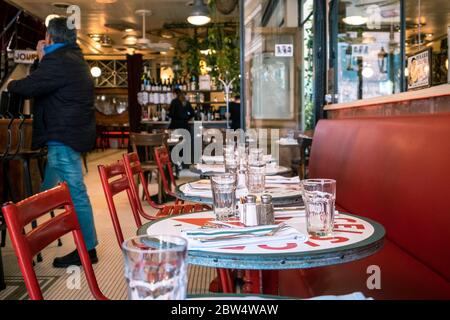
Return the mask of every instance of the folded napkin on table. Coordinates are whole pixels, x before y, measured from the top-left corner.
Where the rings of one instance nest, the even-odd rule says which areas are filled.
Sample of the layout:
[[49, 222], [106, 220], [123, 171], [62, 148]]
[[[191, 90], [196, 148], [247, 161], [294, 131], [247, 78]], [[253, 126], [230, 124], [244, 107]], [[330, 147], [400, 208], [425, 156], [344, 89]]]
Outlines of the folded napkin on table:
[[[304, 217], [306, 216], [306, 212], [304, 209], [300, 209], [296, 210], [296, 209], [291, 210], [287, 208], [286, 210], [281, 209], [279, 208], [275, 208], [274, 214], [275, 218], [291, 218]], [[337, 215], [338, 217], [339, 213], [336, 209], [335, 214], [336, 217]]]
[[276, 183], [283, 184], [298, 184], [300, 183], [300, 179], [298, 176], [292, 177], [286, 177], [275, 175], [277, 176], [267, 176], [266, 179], [266, 183], [271, 184], [278, 184]]
[[199, 169], [202, 173], [209, 172], [225, 173], [225, 166], [220, 164], [197, 164], [196, 167], [198, 171]]
[[[202, 229], [190, 230], [185, 230], [181, 233], [188, 239], [188, 250], [198, 250], [214, 248], [230, 247], [239, 245], [264, 244], [289, 240], [290, 241], [295, 241], [299, 243], [303, 243], [308, 239], [305, 235], [293, 227], [289, 226], [278, 232], [273, 236], [263, 236], [278, 226], [276, 225], [269, 225], [265, 226], [238, 228]], [[198, 239], [207, 238], [211, 238], [221, 236], [234, 235], [238, 235], [244, 233], [250, 233], [256, 237], [246, 236], [230, 239], [202, 242]]]
[[[183, 186], [181, 190], [185, 196], [194, 196], [208, 198], [212, 198], [212, 194], [211, 185], [209, 184], [205, 184], [203, 185], [195, 183], [189, 183]], [[245, 188], [238, 188], [236, 192], [236, 197], [239, 198], [247, 195], [249, 191]]]

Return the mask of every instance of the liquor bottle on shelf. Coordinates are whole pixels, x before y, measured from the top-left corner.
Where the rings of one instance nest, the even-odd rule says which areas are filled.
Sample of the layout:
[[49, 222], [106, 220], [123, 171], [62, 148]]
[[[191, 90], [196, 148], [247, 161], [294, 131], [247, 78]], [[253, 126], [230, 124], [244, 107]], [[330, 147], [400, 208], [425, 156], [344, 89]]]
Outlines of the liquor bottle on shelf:
[[141, 76], [141, 91], [142, 91], [146, 90], [147, 80], [147, 68], [148, 67], [144, 66], [144, 70]]
[[182, 91], [187, 91], [188, 87], [187, 85], [186, 78], [183, 78]]
[[166, 111], [163, 105], [161, 108], [161, 121], [166, 121]]
[[195, 91], [196, 89], [196, 80], [195, 76], [192, 76], [190, 85], [190, 89], [191, 91]]
[[219, 110], [219, 108], [215, 108], [214, 115], [214, 120], [221, 120], [221, 116]]

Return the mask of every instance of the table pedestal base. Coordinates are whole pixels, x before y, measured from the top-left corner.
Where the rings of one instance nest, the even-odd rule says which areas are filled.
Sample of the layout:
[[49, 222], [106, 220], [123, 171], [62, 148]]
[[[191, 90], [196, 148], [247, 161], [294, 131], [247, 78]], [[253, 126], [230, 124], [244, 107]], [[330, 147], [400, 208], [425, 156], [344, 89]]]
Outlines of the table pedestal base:
[[274, 270], [246, 270], [244, 280], [243, 293], [248, 294], [261, 294], [278, 295], [278, 271]]

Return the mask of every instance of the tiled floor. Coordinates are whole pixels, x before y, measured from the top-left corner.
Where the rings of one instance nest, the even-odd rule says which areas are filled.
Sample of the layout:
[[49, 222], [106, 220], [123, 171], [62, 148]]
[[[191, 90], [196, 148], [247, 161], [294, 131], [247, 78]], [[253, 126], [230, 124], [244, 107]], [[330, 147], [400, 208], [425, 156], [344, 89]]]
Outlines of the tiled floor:
[[[124, 151], [120, 150], [109, 150], [104, 152], [96, 152], [89, 155], [88, 160], [89, 173], [85, 177], [87, 187], [94, 211], [96, 225], [99, 241], [98, 252], [99, 262], [94, 268], [101, 290], [109, 299], [126, 299], [126, 286], [123, 275], [122, 255], [117, 242], [98, 175], [97, 168], [98, 164], [107, 164], [119, 159]], [[36, 265], [35, 269], [44, 292], [44, 299], [92, 299], [83, 275], [82, 280], [80, 289], [71, 289], [71, 275], [66, 270], [54, 269], [51, 265], [54, 258], [65, 254], [74, 249], [72, 237], [64, 237], [63, 246], [58, 248], [56, 242], [43, 251], [43, 262]], [[0, 292], [0, 299], [26, 299], [27, 295], [15, 255], [8, 240], [7, 247], [2, 249], [7, 289]], [[209, 284], [216, 274], [215, 269], [196, 267], [190, 267], [188, 293], [207, 293]], [[115, 198], [125, 238], [135, 235], [136, 227], [128, 206], [128, 201], [125, 195]], [[180, 181], [194, 178], [188, 171], [182, 171]], [[151, 184], [151, 193], [156, 194], [156, 184]], [[151, 209], [147, 205], [146, 209], [151, 213]]]

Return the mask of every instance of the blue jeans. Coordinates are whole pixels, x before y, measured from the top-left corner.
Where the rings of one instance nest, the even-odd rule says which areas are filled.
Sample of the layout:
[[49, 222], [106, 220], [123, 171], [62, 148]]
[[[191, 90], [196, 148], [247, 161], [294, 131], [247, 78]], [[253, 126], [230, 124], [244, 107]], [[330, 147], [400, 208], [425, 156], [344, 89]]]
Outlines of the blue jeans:
[[67, 182], [75, 209], [77, 214], [82, 233], [88, 250], [94, 249], [98, 244], [94, 221], [93, 212], [84, 182], [83, 177], [81, 155], [68, 146], [62, 145], [50, 145], [48, 148], [48, 162], [46, 167], [44, 180], [41, 186], [41, 191], [45, 191], [54, 187], [60, 182]]

